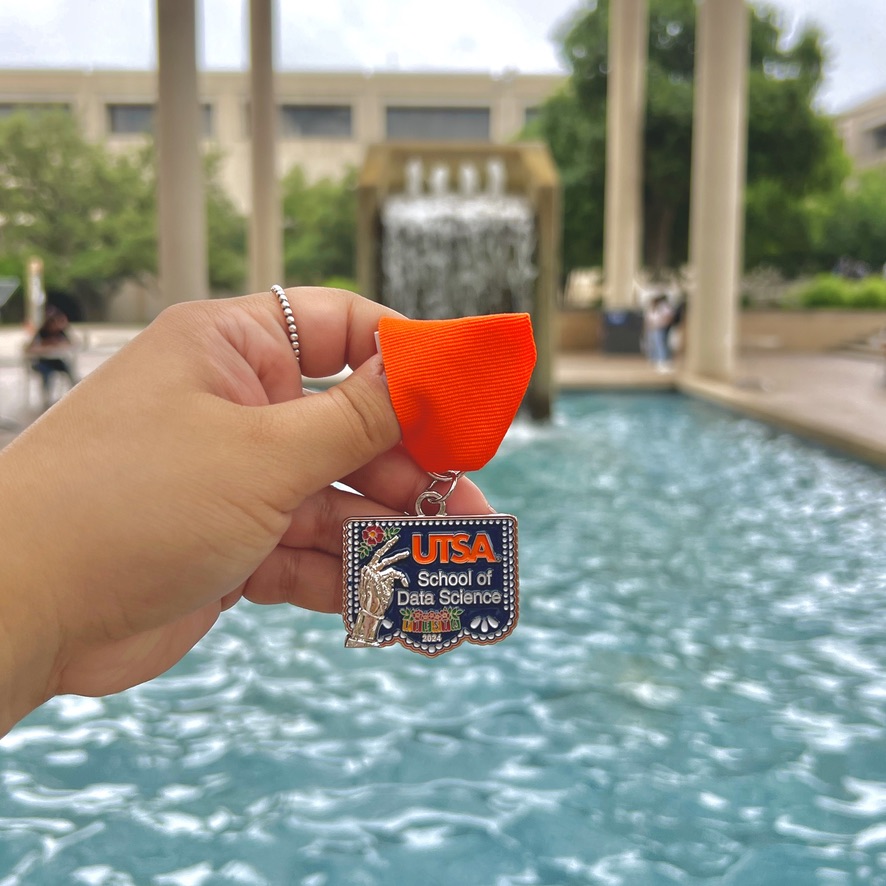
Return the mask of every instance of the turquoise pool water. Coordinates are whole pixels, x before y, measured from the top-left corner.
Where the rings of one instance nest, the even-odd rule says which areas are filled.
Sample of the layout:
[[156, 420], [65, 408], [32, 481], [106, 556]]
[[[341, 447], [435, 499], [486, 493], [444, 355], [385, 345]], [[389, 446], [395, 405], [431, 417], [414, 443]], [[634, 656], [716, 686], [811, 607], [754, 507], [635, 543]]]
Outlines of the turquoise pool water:
[[582, 396], [561, 399], [556, 424], [544, 429], [516, 428], [481, 479], [495, 505], [520, 516], [522, 613], [515, 635], [497, 647], [463, 647], [433, 662], [402, 649], [344, 650], [341, 619], [280, 608], [237, 607], [176, 670], [153, 683], [106, 700], [58, 699], [36, 712], [0, 743], [0, 886], [43, 884], [218, 886], [225, 884], [469, 884], [527, 886], [562, 884], [886, 884], [886, 475], [697, 402], [675, 396]]

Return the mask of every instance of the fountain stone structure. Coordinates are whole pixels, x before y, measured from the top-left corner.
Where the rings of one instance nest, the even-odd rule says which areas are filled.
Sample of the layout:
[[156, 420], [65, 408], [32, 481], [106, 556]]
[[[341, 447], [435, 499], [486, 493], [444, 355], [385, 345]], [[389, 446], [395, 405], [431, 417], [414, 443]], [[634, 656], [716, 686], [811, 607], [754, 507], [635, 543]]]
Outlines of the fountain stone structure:
[[531, 313], [539, 357], [525, 400], [531, 415], [539, 420], [550, 417], [553, 392], [554, 313], [559, 274], [560, 236], [560, 188], [556, 169], [545, 145], [530, 143], [512, 145], [408, 143], [398, 142], [370, 146], [358, 182], [357, 272], [361, 293], [416, 319], [441, 319], [498, 312], [523, 311]]

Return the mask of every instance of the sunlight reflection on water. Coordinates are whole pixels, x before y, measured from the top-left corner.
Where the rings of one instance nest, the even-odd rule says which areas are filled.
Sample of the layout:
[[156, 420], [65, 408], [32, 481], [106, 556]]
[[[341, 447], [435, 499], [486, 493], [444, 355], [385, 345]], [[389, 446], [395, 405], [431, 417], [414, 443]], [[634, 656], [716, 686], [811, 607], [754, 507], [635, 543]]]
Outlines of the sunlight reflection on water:
[[108, 700], [57, 698], [0, 741], [0, 885], [76, 883], [88, 886], [258, 884], [383, 884], [886, 883], [886, 476], [677, 395], [564, 397], [555, 423], [545, 428], [516, 427], [481, 481], [496, 506], [520, 516], [521, 622], [510, 640], [490, 648], [465, 647], [431, 662], [402, 649], [344, 650], [341, 619], [285, 609], [237, 606], [172, 673]]

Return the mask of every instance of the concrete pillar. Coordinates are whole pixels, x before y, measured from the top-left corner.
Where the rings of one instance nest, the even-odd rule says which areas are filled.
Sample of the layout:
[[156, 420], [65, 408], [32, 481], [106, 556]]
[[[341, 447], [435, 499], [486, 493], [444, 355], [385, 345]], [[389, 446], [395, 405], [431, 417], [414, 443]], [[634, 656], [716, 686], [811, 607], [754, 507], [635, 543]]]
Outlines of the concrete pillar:
[[206, 298], [208, 294], [208, 272], [206, 219], [201, 149], [202, 131], [197, 82], [195, 0], [157, 0], [158, 94], [156, 120], [159, 278], [162, 304], [166, 305], [185, 300]]
[[360, 114], [354, 134], [356, 140], [359, 144], [359, 150], [362, 159], [369, 145], [384, 141], [385, 135], [385, 110], [380, 91], [378, 77], [374, 74], [368, 74], [365, 80], [365, 88], [360, 104]]
[[273, 0], [250, 0], [250, 45], [251, 71], [250, 75], [252, 204], [249, 247], [250, 269], [250, 287], [252, 291], [264, 291], [274, 284], [286, 285], [283, 279], [282, 240], [282, 211], [278, 190], [276, 164], [277, 111], [274, 87], [273, 56]]
[[[561, 228], [562, 204], [560, 187], [552, 161], [545, 148], [536, 150], [535, 170], [548, 169], [547, 181], [536, 188], [533, 201], [536, 210], [538, 245], [538, 277], [536, 283], [536, 295], [532, 313], [532, 320], [537, 347], [537, 360], [524, 401], [533, 419], [548, 420], [551, 416], [555, 389], [554, 374], [554, 356], [556, 352], [556, 332], [555, 309], [560, 271]], [[525, 155], [529, 160], [529, 149]]]
[[607, 126], [604, 245], [605, 302], [608, 308], [628, 308], [634, 303], [634, 281], [639, 267], [642, 233], [643, 129], [645, 113], [645, 89], [648, 31], [648, 0], [611, 0], [609, 7], [609, 49], [607, 99]]
[[106, 117], [106, 109], [94, 82], [94, 75], [92, 71], [83, 73], [73, 104], [75, 113], [80, 124], [81, 131], [87, 140], [94, 143], [101, 143], [107, 138], [108, 124]]
[[518, 75], [516, 69], [506, 69], [497, 82], [491, 78], [492, 91], [494, 98], [491, 109], [492, 113], [491, 138], [492, 143], [506, 144], [516, 136], [521, 130], [523, 125], [522, 110], [518, 103], [516, 92], [516, 79]]
[[733, 378], [737, 346], [737, 305], [743, 241], [743, 197], [746, 174], [749, 13], [744, 0], [702, 0], [699, 5], [697, 26], [690, 229], [690, 262], [694, 279], [687, 313], [686, 370], [700, 376], [727, 381]]

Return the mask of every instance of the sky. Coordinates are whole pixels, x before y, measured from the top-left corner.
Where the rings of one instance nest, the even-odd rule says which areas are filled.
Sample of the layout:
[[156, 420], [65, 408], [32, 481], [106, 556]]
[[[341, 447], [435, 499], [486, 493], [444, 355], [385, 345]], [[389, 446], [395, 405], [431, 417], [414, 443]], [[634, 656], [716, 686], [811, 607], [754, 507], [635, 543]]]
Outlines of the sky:
[[[589, 0], [448, 0], [443, 4], [418, 0], [324, 0], [308, 2], [277, 0], [276, 62], [281, 69], [413, 70], [563, 72], [554, 35]], [[0, 0], [0, 67], [150, 68], [155, 64], [154, 0]], [[886, 2], [882, 0], [769, 0], [779, 15], [787, 36], [808, 22], [821, 28], [830, 57], [818, 103], [828, 112], [842, 111], [886, 89]], [[236, 69], [246, 66], [246, 0], [197, 0], [201, 26], [200, 65], [209, 69]]]

